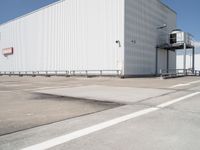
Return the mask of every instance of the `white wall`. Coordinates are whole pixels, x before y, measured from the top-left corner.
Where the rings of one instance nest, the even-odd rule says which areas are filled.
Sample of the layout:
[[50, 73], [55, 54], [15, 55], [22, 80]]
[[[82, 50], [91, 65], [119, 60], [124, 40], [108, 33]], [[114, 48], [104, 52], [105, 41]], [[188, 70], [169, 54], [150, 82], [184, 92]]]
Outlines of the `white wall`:
[[[177, 59], [176, 63], [177, 65], [177, 69], [183, 69], [184, 68], [183, 61], [184, 63], [184, 59], [183, 55], [179, 55], [181, 54], [177, 55]], [[186, 69], [191, 69], [192, 67], [192, 57], [191, 53], [189, 53], [186, 58]], [[196, 54], [195, 57], [195, 68], [196, 70], [200, 70], [200, 54]]]
[[[155, 74], [156, 67], [156, 45], [163, 41], [167, 39], [166, 33], [170, 33], [174, 29], [176, 28], [176, 13], [171, 10], [164, 5], [158, 0], [125, 0], [125, 74], [130, 75], [146, 75]], [[158, 55], [159, 57], [159, 63], [158, 70], [166, 66], [165, 58], [167, 53], [160, 51]], [[158, 30], [157, 27], [161, 26], [166, 23], [168, 27], [162, 30]], [[177, 63], [170, 63], [170, 68], [175, 68]], [[176, 56], [175, 54], [170, 52], [170, 60]], [[134, 43], [130, 42], [132, 41], [137, 41]], [[165, 37], [162, 36], [165, 35]]]
[[99, 70], [113, 70], [122, 69], [123, 57], [123, 45], [119, 48], [118, 44], [115, 43], [116, 40], [124, 41], [124, 0], [66, 0], [47, 7], [35, 12], [0, 26], [1, 39], [0, 42], [0, 50], [10, 47], [14, 47], [14, 55], [5, 57], [0, 53], [0, 71], [31, 71], [54, 70], [88, 70], [92, 69]]
[[[147, 75], [155, 73], [156, 51], [156, 46], [161, 40], [160, 35], [170, 31], [176, 27], [176, 14], [157, 0], [75, 0], [64, 0], [25, 16], [0, 26], [1, 39], [0, 42], [0, 49], [14, 47], [14, 55], [6, 57], [0, 54], [0, 71], [31, 71], [54, 70], [123, 70], [126, 75]], [[168, 27], [165, 31], [155, 29], [162, 25], [167, 22]], [[160, 57], [160, 62], [161, 68], [167, 65]], [[174, 53], [170, 53], [170, 61], [174, 57]], [[121, 43], [121, 48], [116, 42], [118, 39]], [[173, 63], [169, 66], [174, 67]], [[161, 54], [161, 57], [166, 57]]]
[[172, 51], [170, 51], [169, 54], [169, 69], [176, 69], [176, 52]]

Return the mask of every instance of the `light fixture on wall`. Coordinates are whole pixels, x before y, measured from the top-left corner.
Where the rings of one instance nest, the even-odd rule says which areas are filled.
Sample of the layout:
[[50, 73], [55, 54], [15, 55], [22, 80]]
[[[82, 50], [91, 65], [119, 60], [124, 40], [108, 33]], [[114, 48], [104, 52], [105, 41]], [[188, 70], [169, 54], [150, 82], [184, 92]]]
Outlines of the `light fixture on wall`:
[[119, 46], [120, 47], [121, 47], [121, 43], [118, 39], [116, 42]]
[[163, 24], [162, 26], [157, 27], [157, 29], [163, 29], [167, 27], [167, 24]]

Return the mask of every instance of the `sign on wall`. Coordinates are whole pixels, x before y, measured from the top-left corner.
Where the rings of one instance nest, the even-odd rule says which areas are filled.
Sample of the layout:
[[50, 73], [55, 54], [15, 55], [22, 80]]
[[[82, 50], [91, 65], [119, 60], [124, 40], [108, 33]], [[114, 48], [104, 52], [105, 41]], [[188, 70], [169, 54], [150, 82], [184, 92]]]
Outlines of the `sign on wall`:
[[6, 48], [2, 50], [3, 55], [7, 56], [8, 55], [12, 55], [14, 52], [14, 48], [12, 47], [8, 48]]

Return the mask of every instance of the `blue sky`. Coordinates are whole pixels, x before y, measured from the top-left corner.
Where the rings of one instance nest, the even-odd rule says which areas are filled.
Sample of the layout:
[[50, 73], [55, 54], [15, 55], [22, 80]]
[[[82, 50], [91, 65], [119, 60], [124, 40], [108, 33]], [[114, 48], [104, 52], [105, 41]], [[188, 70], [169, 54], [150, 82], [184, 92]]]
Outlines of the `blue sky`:
[[162, 0], [163, 2], [167, 4], [177, 12], [177, 27], [182, 29], [187, 32], [192, 33], [190, 34], [194, 35], [194, 38], [199, 41], [200, 39], [200, 21], [199, 17], [200, 13], [200, 0]]
[[17, 17], [23, 15], [27, 13], [35, 10], [44, 6], [52, 3], [57, 1], [59, 0], [0, 0], [0, 24]]
[[[200, 8], [199, 10], [200, 4], [200, 0], [162, 0], [163, 2], [167, 4], [177, 12], [177, 27], [182, 29], [185, 31], [189, 32], [194, 35], [195, 39], [199, 41], [200, 39], [200, 20], [198, 15], [200, 15]], [[1, 0], [0, 3], [0, 23], [2, 23], [14, 18], [15, 18], [24, 14], [32, 11], [39, 8], [51, 3], [59, 0]]]

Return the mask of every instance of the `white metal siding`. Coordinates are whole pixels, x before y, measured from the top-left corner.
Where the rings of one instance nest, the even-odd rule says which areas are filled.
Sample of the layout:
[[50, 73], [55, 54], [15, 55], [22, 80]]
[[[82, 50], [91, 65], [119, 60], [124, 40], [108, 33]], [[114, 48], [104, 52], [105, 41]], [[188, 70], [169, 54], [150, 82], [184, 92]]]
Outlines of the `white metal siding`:
[[[125, 75], [145, 75], [154, 74], [156, 69], [155, 67], [156, 59], [156, 47], [157, 43], [163, 42], [163, 35], [165, 35], [164, 39], [166, 43], [167, 37], [166, 35], [176, 28], [176, 14], [171, 10], [165, 6], [158, 0], [125, 0]], [[166, 61], [160, 61], [158, 69], [162, 68], [166, 66]], [[158, 30], [157, 27], [164, 25], [162, 24], [167, 24], [167, 28], [163, 30]], [[162, 55], [166, 55], [165, 52], [160, 52], [157, 57], [162, 57]], [[170, 67], [172, 68], [176, 66], [176, 63], [172, 64], [170, 62]], [[175, 54], [170, 53], [170, 57], [174, 58]], [[134, 40], [136, 42], [130, 42]]]
[[10, 47], [14, 47], [14, 55], [5, 57], [0, 53], [0, 71], [31, 71], [54, 70], [122, 70], [123, 54], [123, 46], [119, 47], [115, 42], [117, 40], [124, 41], [124, 0], [65, 0], [20, 18], [0, 26], [1, 39], [0, 42], [0, 49]]
[[167, 69], [167, 51], [165, 50], [159, 50], [158, 53], [158, 65], [157, 63], [158, 67], [157, 65], [158, 69], [158, 71], [157, 69], [158, 73], [159, 73], [161, 69]]
[[176, 69], [176, 52], [170, 51], [169, 54], [169, 69]]
[[[180, 54], [177, 54], [177, 59], [176, 63], [177, 65], [177, 69], [183, 69], [184, 67], [184, 62], [183, 64], [184, 60], [184, 56]], [[192, 54], [193, 53], [189, 52], [186, 57], [186, 69], [191, 69], [192, 67]], [[200, 70], [200, 54], [199, 53], [195, 55], [195, 68], [196, 70]]]

